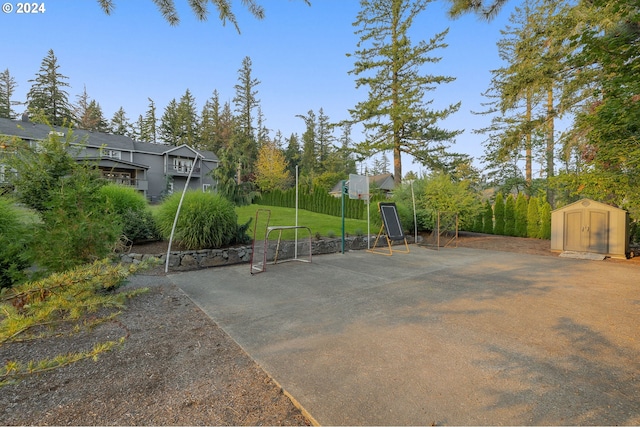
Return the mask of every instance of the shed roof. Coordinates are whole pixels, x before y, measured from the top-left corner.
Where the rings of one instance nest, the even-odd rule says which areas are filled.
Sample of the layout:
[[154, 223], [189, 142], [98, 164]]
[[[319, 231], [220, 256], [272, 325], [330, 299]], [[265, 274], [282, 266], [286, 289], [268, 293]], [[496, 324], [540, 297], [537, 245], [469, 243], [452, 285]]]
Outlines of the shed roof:
[[583, 208], [595, 208], [603, 210], [615, 210], [624, 211], [623, 209], [603, 203], [587, 198], [582, 199], [554, 210], [551, 212], [557, 212], [565, 210], [571, 210], [582, 207]]

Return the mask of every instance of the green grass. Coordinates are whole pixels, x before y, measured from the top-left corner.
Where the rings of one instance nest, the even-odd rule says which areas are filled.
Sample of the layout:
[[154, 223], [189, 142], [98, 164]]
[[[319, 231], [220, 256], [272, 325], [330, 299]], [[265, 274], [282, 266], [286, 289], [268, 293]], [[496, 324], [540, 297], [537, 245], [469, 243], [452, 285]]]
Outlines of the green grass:
[[[269, 226], [292, 226], [296, 224], [295, 219], [295, 209], [269, 206], [251, 205], [248, 206], [236, 207], [236, 212], [238, 216], [238, 224], [245, 224], [251, 217], [252, 221], [250, 228], [249, 234], [253, 239], [254, 231], [256, 224], [256, 212], [261, 209], [270, 211]], [[342, 219], [338, 217], [320, 214], [300, 209], [298, 212], [298, 225], [309, 227], [314, 238], [318, 234], [323, 237], [340, 237], [342, 233]], [[367, 221], [363, 220], [345, 219], [345, 234], [351, 236], [367, 233]], [[264, 239], [267, 217], [269, 212], [261, 212], [259, 218], [260, 223], [256, 235], [256, 239], [260, 240]], [[295, 235], [293, 230], [286, 230], [282, 232], [282, 239], [292, 240]], [[298, 238], [305, 238], [307, 234], [306, 231], [298, 231]], [[277, 239], [279, 234], [275, 231], [270, 234], [270, 238]]]

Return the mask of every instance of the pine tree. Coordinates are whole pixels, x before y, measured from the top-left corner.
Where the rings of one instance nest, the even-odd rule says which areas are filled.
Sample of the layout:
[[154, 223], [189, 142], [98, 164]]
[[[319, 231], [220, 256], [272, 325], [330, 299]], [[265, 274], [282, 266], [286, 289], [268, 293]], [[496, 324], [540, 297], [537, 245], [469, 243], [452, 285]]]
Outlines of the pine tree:
[[318, 171], [317, 150], [317, 142], [316, 144], [317, 136], [316, 127], [317, 125], [316, 116], [313, 110], [309, 110], [307, 116], [299, 115], [295, 116], [304, 120], [306, 127], [306, 129], [302, 136], [302, 153], [300, 161], [300, 166], [304, 174], [308, 176], [313, 176]]
[[61, 126], [66, 123], [69, 124], [73, 121], [73, 116], [71, 110], [71, 106], [68, 99], [69, 95], [64, 88], [70, 85], [65, 81], [69, 78], [59, 73], [59, 66], [53, 50], [49, 50], [47, 55], [43, 60], [39, 71], [36, 75], [35, 79], [29, 80], [33, 84], [27, 95], [28, 110], [33, 117], [42, 118], [52, 125]]
[[509, 194], [506, 199], [505, 206], [505, 227], [504, 234], [508, 236], [516, 236], [515, 220], [516, 216], [515, 211], [515, 200], [513, 194]]
[[195, 146], [198, 140], [198, 136], [199, 120], [196, 109], [196, 101], [189, 89], [187, 89], [177, 105], [178, 121], [178, 125], [179, 131], [178, 140], [176, 145], [186, 144], [192, 147]]
[[244, 175], [248, 176], [252, 173], [257, 156], [258, 151], [257, 136], [255, 131], [253, 110], [259, 107], [258, 92], [256, 88], [261, 82], [252, 75], [252, 60], [247, 56], [242, 60], [242, 66], [238, 72], [238, 83], [234, 86], [236, 95], [233, 100], [237, 114], [237, 120], [239, 135], [238, 141], [240, 153], [240, 164], [245, 168]]
[[498, 193], [495, 200], [494, 205], [494, 214], [495, 220], [494, 233], [497, 235], [505, 235], [505, 207], [504, 198], [502, 193]]
[[78, 128], [98, 132], [108, 132], [108, 126], [101, 109], [100, 105], [94, 100], [89, 97], [85, 85], [83, 92], [77, 96], [77, 102], [74, 107], [74, 115]]
[[16, 114], [12, 107], [12, 106], [17, 104], [12, 100], [12, 97], [18, 85], [10, 73], [8, 68], [0, 74], [0, 118], [12, 119], [16, 117]]
[[160, 120], [160, 125], [158, 131], [159, 136], [167, 145], [177, 146], [180, 140], [180, 134], [181, 130], [180, 125], [180, 121], [178, 108], [178, 104], [174, 97], [165, 108], [164, 112]]
[[154, 101], [148, 97], [149, 105], [144, 117], [141, 118], [139, 126], [139, 137], [140, 141], [144, 142], [153, 143], [157, 143], [157, 136], [158, 132], [157, 128], [157, 124], [156, 107]]
[[527, 237], [527, 223], [528, 205], [527, 200], [523, 193], [519, 193], [516, 199], [515, 208], [515, 235], [518, 237]]
[[352, 122], [363, 122], [366, 133], [366, 141], [358, 145], [359, 150], [370, 155], [380, 152], [393, 151], [394, 179], [397, 186], [401, 183], [402, 174], [401, 153], [407, 153], [423, 164], [434, 169], [442, 169], [442, 154], [448, 142], [461, 132], [444, 130], [436, 126], [437, 122], [446, 118], [459, 109], [460, 103], [436, 111], [428, 108], [431, 102], [424, 99], [427, 92], [435, 89], [437, 85], [454, 81], [452, 77], [433, 75], [422, 75], [423, 66], [428, 63], [437, 63], [441, 58], [428, 56], [433, 50], [446, 47], [444, 40], [448, 30], [438, 33], [429, 42], [421, 41], [412, 46], [408, 33], [416, 16], [426, 9], [429, 0], [361, 0], [361, 10], [354, 25], [360, 27], [355, 33], [361, 36], [354, 55], [356, 59], [352, 73], [357, 76], [355, 87], [368, 86], [369, 99], [359, 103], [350, 111]]
[[121, 106], [114, 114], [110, 122], [110, 132], [116, 135], [131, 136], [132, 134], [133, 128], [132, 124], [127, 117], [124, 108]]
[[488, 199], [485, 203], [483, 218], [483, 227], [482, 232], [486, 234], [493, 234], [494, 230], [493, 215], [493, 211], [491, 203]]
[[540, 230], [540, 217], [538, 207], [539, 203], [537, 197], [530, 197], [528, 202], [527, 219], [527, 237], [534, 238], [538, 238]]

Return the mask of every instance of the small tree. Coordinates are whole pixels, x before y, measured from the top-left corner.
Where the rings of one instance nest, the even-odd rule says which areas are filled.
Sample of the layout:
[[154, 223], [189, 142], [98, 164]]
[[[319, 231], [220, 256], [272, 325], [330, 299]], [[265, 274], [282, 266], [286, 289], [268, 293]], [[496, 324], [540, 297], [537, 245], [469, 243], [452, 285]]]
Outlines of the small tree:
[[497, 235], [505, 235], [505, 207], [504, 198], [502, 193], [498, 193], [495, 200], [494, 207], [494, 219], [495, 217], [494, 233]]
[[515, 235], [519, 237], [527, 237], [527, 217], [528, 205], [527, 200], [523, 193], [519, 193], [516, 199], [515, 208]]
[[539, 226], [540, 219], [538, 207], [539, 202], [536, 197], [530, 197], [528, 202], [527, 219], [527, 236], [531, 238], [538, 238], [539, 236], [540, 224]]
[[505, 225], [504, 234], [508, 236], [516, 236], [515, 229], [515, 200], [513, 195], [509, 194], [506, 199], [505, 206]]
[[20, 222], [18, 213], [12, 201], [5, 197], [0, 197], [0, 235], [0, 289], [6, 287], [10, 287], [22, 281], [26, 278], [25, 269], [30, 266], [31, 262], [28, 256], [28, 233], [25, 226]]
[[487, 200], [484, 207], [483, 222], [483, 227], [482, 232], [488, 234], [493, 234], [494, 227], [493, 220], [493, 211], [491, 203], [489, 200]]
[[551, 235], [551, 206], [545, 198], [541, 198], [540, 201], [539, 211], [540, 215], [540, 224], [538, 237], [542, 239], [550, 239]]

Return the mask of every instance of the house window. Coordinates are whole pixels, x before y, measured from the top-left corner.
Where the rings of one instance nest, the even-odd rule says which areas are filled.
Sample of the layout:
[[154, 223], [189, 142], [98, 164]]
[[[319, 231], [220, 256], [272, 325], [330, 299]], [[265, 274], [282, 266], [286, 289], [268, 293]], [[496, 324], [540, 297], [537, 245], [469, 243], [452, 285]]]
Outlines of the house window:
[[203, 192], [211, 192], [211, 184], [203, 184]]
[[173, 167], [175, 171], [183, 173], [188, 173], [190, 172], [193, 165], [193, 160], [191, 159], [174, 158], [173, 161]]
[[101, 150], [101, 154], [103, 157], [107, 157], [115, 159], [121, 159], [121, 151], [117, 150], [109, 149], [107, 149], [106, 148]]

